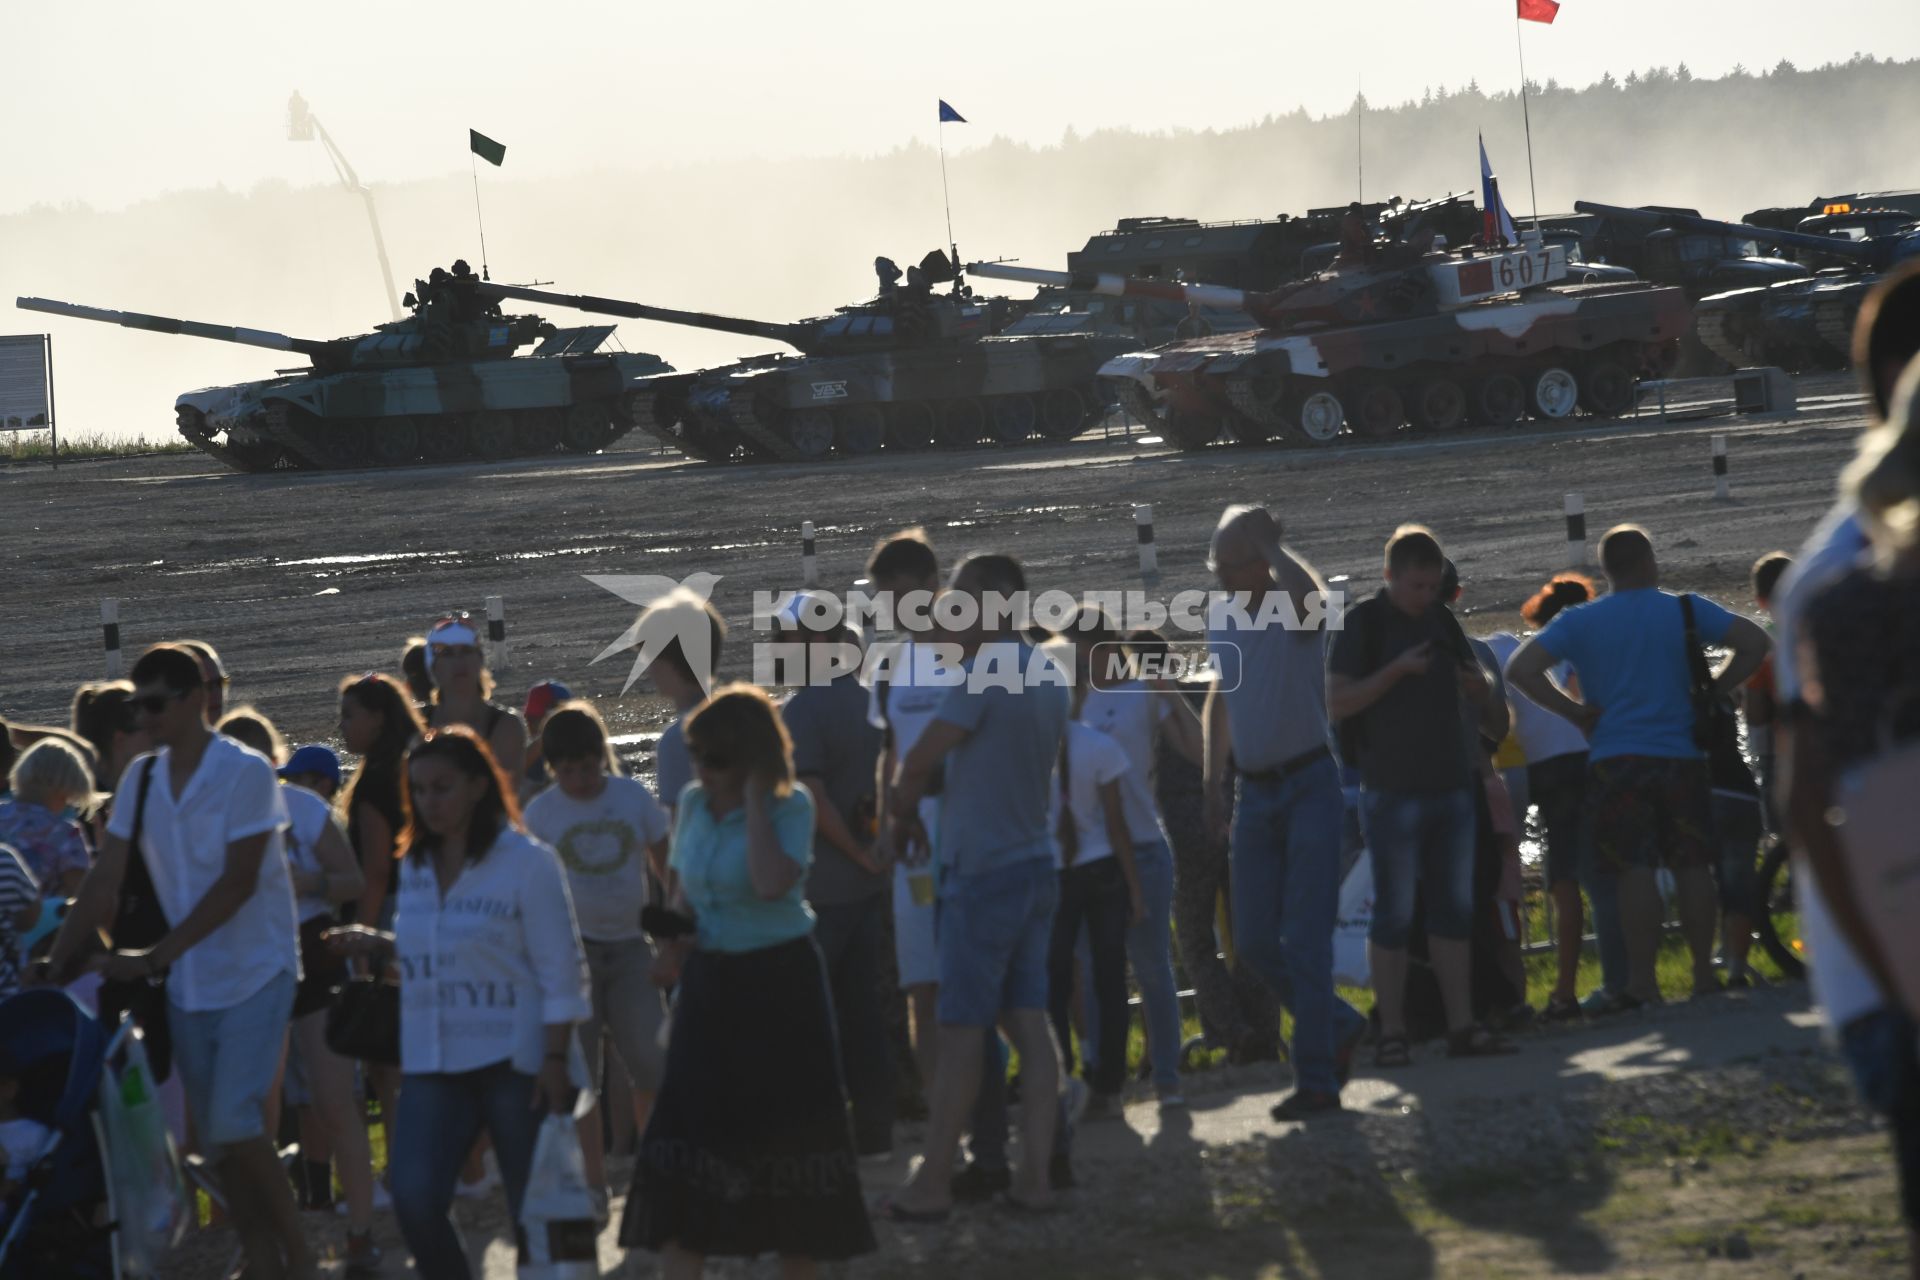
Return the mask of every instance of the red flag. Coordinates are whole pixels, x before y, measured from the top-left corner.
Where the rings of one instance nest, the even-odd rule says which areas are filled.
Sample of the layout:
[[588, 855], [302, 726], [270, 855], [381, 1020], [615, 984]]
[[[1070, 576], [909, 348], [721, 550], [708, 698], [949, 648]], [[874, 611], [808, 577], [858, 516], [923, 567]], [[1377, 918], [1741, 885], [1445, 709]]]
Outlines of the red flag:
[[1548, 24], [1552, 24], [1560, 6], [1559, 0], [1517, 0], [1517, 14], [1519, 19]]

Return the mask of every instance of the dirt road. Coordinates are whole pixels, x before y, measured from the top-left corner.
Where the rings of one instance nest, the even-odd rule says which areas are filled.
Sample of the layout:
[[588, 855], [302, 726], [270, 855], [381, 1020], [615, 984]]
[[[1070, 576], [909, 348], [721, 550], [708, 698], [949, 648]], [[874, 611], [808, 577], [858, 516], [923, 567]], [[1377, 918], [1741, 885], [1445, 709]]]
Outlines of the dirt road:
[[[1563, 494], [1583, 493], [1593, 542], [1614, 521], [1636, 519], [1654, 531], [1668, 581], [1744, 605], [1746, 572], [1758, 552], [1796, 544], [1826, 506], [1863, 419], [1845, 378], [1802, 381], [1802, 413], [1785, 423], [1728, 417], [1685, 423], [1644, 419], [1331, 449], [1218, 448], [1193, 456], [1135, 436], [1011, 450], [881, 457], [800, 467], [694, 464], [641, 447], [580, 459], [333, 474], [237, 475], [200, 456], [0, 470], [9, 533], [0, 654], [0, 716], [61, 720], [74, 685], [103, 674], [99, 599], [118, 598], [128, 662], [148, 642], [186, 636], [210, 639], [228, 660], [239, 699], [257, 702], [297, 740], [330, 735], [340, 676], [395, 666], [403, 639], [453, 607], [480, 611], [486, 595], [505, 596], [512, 658], [500, 684], [515, 702], [533, 680], [558, 675], [581, 694], [612, 698], [627, 678], [627, 660], [588, 664], [632, 620], [632, 607], [581, 575], [721, 573], [714, 599], [745, 638], [754, 591], [799, 586], [799, 524], [817, 523], [822, 586], [849, 585], [876, 537], [906, 524], [926, 524], [944, 555], [996, 547], [1023, 557], [1036, 587], [1121, 588], [1137, 583], [1133, 503], [1154, 503], [1163, 593], [1206, 585], [1205, 542], [1223, 503], [1263, 500], [1284, 516], [1289, 540], [1325, 572], [1371, 587], [1384, 537], [1406, 519], [1431, 524], [1463, 570], [1470, 626], [1491, 630], [1564, 560]], [[1729, 436], [1733, 500], [1713, 501], [1708, 436]], [[659, 724], [663, 708], [638, 690], [610, 716], [621, 731]], [[745, 644], [730, 646], [722, 674], [747, 675]]]

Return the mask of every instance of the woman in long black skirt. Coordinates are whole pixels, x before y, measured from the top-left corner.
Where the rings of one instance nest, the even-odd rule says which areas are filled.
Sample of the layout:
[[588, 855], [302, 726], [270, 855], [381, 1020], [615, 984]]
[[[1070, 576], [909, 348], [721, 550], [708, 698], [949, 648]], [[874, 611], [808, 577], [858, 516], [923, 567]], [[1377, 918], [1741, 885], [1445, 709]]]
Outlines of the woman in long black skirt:
[[793, 784], [790, 742], [771, 699], [752, 685], [733, 685], [719, 691], [687, 719], [684, 732], [698, 779], [679, 799], [670, 860], [676, 909], [694, 919], [695, 937], [662, 945], [657, 978], [678, 986], [664, 1081], [641, 1143], [621, 1234], [625, 1246], [663, 1252], [668, 1278], [699, 1276], [707, 1256], [780, 1255], [787, 1277], [811, 1276], [818, 1260], [842, 1260], [875, 1248], [858, 1178], [823, 961], [812, 937], [813, 917], [802, 896], [815, 826], [812, 798]]

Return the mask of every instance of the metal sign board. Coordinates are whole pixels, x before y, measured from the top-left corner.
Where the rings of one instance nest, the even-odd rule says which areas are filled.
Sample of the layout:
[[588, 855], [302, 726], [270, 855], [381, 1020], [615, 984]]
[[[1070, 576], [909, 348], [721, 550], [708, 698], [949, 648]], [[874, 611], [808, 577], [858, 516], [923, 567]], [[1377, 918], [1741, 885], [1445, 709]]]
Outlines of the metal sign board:
[[0, 431], [45, 430], [50, 426], [47, 349], [46, 336], [34, 335], [0, 336]]

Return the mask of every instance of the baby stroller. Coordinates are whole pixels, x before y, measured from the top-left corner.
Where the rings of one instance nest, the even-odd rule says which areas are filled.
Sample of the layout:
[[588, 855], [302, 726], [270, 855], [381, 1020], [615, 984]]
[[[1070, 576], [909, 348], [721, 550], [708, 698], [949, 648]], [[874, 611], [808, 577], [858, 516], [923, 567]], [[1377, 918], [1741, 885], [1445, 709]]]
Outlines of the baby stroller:
[[[152, 1274], [152, 1261], [184, 1225], [179, 1214], [177, 1165], [158, 1113], [137, 1032], [125, 1017], [111, 1037], [97, 1020], [65, 992], [41, 987], [0, 1000], [0, 1068], [21, 1081], [16, 1105], [21, 1115], [51, 1129], [51, 1143], [0, 1209], [5, 1225], [0, 1237], [0, 1280], [108, 1280]], [[115, 1140], [125, 1143], [118, 1165], [113, 1162]]]

